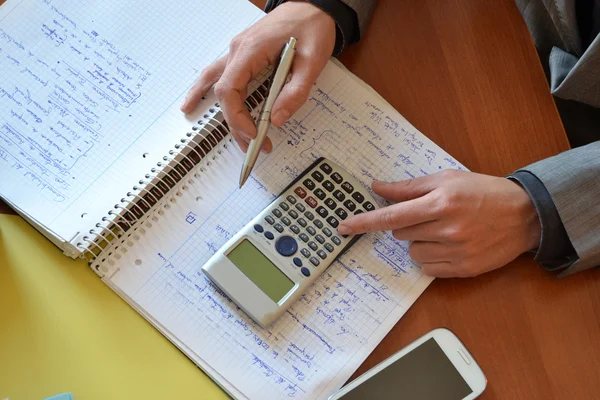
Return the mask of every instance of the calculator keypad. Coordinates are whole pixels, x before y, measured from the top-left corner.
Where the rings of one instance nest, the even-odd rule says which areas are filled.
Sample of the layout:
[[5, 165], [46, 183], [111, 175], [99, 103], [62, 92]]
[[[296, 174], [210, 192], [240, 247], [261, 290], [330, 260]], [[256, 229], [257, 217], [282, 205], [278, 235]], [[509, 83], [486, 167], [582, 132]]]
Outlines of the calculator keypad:
[[[350, 215], [374, 210], [375, 206], [370, 202], [365, 200], [365, 196], [357, 190], [327, 163], [321, 163], [318, 169], [313, 171], [279, 202], [264, 219], [263, 225], [268, 228], [272, 228], [280, 234], [287, 229], [296, 235], [299, 252], [304, 259], [311, 262], [303, 264], [300, 255], [293, 258], [293, 263], [301, 272], [306, 277], [310, 276], [310, 268], [318, 267], [322, 261], [334, 256], [336, 249], [342, 246], [342, 239], [334, 234], [340, 221], [346, 219]], [[270, 241], [277, 235], [265, 230], [264, 234]], [[257, 224], [254, 229], [260, 233], [265, 228]], [[323, 219], [315, 218], [315, 214]]]

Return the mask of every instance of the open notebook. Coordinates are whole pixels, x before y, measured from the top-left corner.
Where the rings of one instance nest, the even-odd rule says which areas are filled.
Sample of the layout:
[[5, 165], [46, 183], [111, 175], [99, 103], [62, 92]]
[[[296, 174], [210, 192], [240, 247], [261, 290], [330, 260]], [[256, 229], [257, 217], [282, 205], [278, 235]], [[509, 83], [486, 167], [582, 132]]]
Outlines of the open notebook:
[[[261, 329], [210, 283], [201, 271], [202, 264], [235, 232], [274, 199], [279, 192], [317, 157], [325, 156], [342, 165], [368, 188], [372, 180], [400, 180], [462, 166], [418, 131], [366, 85], [333, 61], [329, 63], [315, 84], [307, 103], [280, 129], [272, 128], [273, 153], [261, 156], [250, 179], [240, 191], [237, 187], [243, 154], [231, 140], [214, 94], [209, 94], [192, 116], [184, 116], [178, 106], [200, 70], [226, 52], [231, 38], [264, 15], [261, 11], [243, 0], [228, 0], [226, 13], [218, 1], [206, 0], [190, 2], [126, 1], [9, 0], [0, 10], [0, 195], [70, 257], [86, 257], [99, 277], [158, 329], [235, 398], [325, 398], [343, 384], [431, 282], [409, 258], [406, 243], [397, 242], [386, 232], [365, 235], [323, 275], [308, 292], [268, 330]], [[256, 111], [266, 92], [264, 75], [250, 86], [247, 107]]]

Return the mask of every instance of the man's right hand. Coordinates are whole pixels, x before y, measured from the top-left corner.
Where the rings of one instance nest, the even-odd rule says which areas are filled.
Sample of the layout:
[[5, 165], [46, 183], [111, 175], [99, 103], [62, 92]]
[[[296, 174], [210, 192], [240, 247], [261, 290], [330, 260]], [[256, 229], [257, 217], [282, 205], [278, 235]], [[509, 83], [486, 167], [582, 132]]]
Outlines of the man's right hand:
[[[247, 151], [249, 141], [256, 136], [255, 124], [244, 104], [247, 96], [247, 86], [266, 66], [276, 64], [284, 46], [291, 36], [298, 39], [296, 54], [291, 71], [291, 79], [283, 88], [274, 105], [271, 116], [271, 122], [276, 126], [280, 126], [288, 120], [290, 116], [300, 108], [307, 99], [312, 86], [332, 54], [335, 43], [336, 28], [334, 20], [326, 13], [319, 8], [306, 1], [289, 1], [279, 6], [266, 16], [234, 38], [231, 43], [229, 53], [204, 69], [188, 93], [180, 109], [186, 113], [193, 110], [208, 90], [214, 85], [215, 93], [222, 107], [225, 119], [230, 127], [232, 134], [243, 151]], [[262, 151], [272, 151], [272, 143], [266, 140]]]

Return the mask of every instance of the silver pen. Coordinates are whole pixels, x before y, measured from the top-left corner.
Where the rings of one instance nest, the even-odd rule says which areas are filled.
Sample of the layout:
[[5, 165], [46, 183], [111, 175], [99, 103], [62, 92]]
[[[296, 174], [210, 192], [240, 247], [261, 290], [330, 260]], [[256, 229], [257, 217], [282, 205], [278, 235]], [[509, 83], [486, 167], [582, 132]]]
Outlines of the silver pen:
[[271, 84], [268, 96], [264, 103], [258, 118], [256, 127], [257, 133], [256, 138], [250, 141], [242, 168], [239, 185], [240, 189], [249, 176], [260, 153], [268, 132], [270, 125], [270, 118], [273, 105], [286, 81], [293, 62], [297, 42], [296, 38], [291, 37], [285, 46], [283, 50]]

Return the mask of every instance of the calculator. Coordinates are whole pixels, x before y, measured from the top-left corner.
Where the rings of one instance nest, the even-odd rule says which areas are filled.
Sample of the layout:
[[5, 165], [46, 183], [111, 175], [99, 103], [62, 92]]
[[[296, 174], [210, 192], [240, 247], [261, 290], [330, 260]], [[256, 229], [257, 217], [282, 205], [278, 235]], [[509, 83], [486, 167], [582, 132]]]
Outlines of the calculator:
[[325, 158], [319, 158], [298, 177], [268, 206], [247, 224], [210, 258], [202, 269], [212, 282], [251, 318], [263, 328], [270, 326], [342, 253], [351, 247], [360, 235], [341, 236], [337, 231], [339, 222], [353, 215], [374, 210], [378, 207], [374, 199], [359, 181], [337, 164]]

